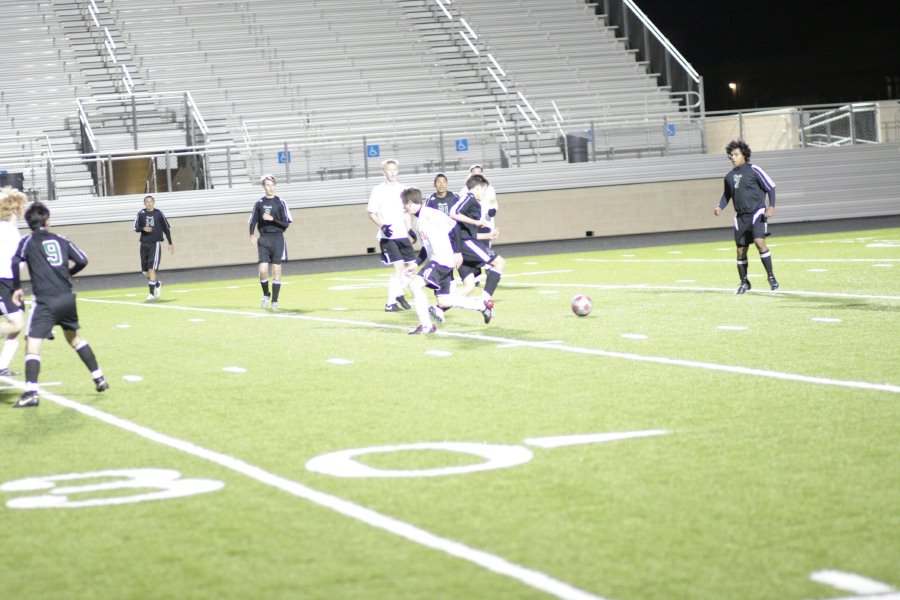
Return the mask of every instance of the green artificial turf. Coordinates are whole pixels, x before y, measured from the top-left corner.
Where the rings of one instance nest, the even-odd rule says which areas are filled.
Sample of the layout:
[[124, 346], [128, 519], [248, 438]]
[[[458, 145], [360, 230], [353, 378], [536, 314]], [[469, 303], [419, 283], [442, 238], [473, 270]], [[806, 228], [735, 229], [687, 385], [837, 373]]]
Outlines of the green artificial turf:
[[[95, 394], [88, 372], [61, 338], [44, 344], [41, 378], [45, 394], [37, 409], [9, 410], [21, 390], [21, 376], [8, 380], [0, 398], [0, 485], [28, 478], [132, 469], [173, 469], [184, 478], [222, 482], [222, 488], [183, 497], [87, 507], [14, 508], [9, 502], [49, 494], [75, 501], [124, 498], [156, 491], [152, 485], [79, 492], [77, 486], [114, 482], [116, 477], [78, 479], [23, 491], [0, 490], [0, 598], [589, 598], [829, 598], [853, 594], [810, 579], [819, 570], [845, 571], [900, 589], [900, 263], [900, 229], [770, 239], [780, 291], [770, 292], [755, 249], [750, 250], [751, 293], [738, 297], [733, 244], [720, 243], [510, 258], [489, 326], [478, 313], [454, 308], [435, 336], [406, 336], [417, 323], [414, 313], [383, 313], [387, 268], [286, 277], [278, 313], [261, 310], [252, 267], [246, 280], [166, 285], [161, 300], [147, 304], [143, 287], [79, 293], [80, 321], [112, 388]], [[307, 468], [309, 460], [340, 451], [375, 447], [343, 462], [405, 477], [346, 477]], [[547, 447], [542, 438], [653, 430], [647, 437]], [[468, 472], [488, 459], [446, 444], [467, 443], [488, 453], [511, 453], [521, 460], [512, 466]], [[396, 534], [405, 525], [462, 548], [460, 556]], [[576, 292], [593, 298], [593, 313], [580, 319], [568, 308]], [[358, 507], [394, 519], [384, 524], [355, 514]], [[515, 571], [484, 567], [485, 552]], [[21, 350], [11, 368], [23, 371]]]

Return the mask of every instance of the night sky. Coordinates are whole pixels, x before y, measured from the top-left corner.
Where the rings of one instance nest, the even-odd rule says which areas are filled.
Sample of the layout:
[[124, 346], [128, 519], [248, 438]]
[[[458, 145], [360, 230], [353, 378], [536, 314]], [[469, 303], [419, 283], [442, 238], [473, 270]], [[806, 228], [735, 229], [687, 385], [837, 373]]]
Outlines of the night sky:
[[[703, 77], [708, 111], [718, 110], [900, 98], [900, 0], [869, 0], [841, 3], [794, 0], [752, 2], [637, 0], [637, 4]], [[738, 94], [734, 94], [728, 87], [729, 82], [739, 82]], [[890, 84], [885, 80], [891, 75], [894, 81]]]

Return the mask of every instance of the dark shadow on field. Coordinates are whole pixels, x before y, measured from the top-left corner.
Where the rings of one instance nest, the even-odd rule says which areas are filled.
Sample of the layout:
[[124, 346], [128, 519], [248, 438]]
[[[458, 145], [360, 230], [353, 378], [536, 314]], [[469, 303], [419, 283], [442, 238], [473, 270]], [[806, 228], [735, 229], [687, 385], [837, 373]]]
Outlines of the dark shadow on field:
[[[804, 304], [803, 308], [807, 310], [861, 310], [879, 312], [895, 312], [900, 311], [900, 304], [895, 301], [886, 299], [879, 299], [865, 300], [857, 298], [823, 297], [816, 297], [800, 294], [791, 294], [786, 291], [756, 291], [752, 290], [743, 297], [763, 298], [765, 297], [782, 302], [791, 302], [797, 305]], [[623, 291], [627, 293], [645, 294], [680, 293], [699, 295], [735, 296], [735, 300], [742, 300], [735, 293], [727, 290], [691, 289], [685, 289], [681, 290], [676, 288], [661, 289], [651, 289], [631, 288]]]
[[[733, 244], [733, 237], [729, 228], [725, 226], [716, 229], [609, 236], [588, 237], [575, 239], [513, 244], [495, 244], [495, 250], [506, 258], [615, 249], [626, 249], [718, 241]], [[900, 227], [900, 215], [794, 223], [778, 223], [776, 219], [770, 224], [776, 236], [799, 235]], [[226, 280], [245, 280], [249, 283], [256, 283], [257, 263], [246, 264], [163, 271], [161, 277], [164, 283], [191, 283]], [[347, 271], [381, 267], [380, 257], [375, 255], [362, 255], [289, 261], [284, 268], [284, 276]], [[76, 277], [76, 287], [82, 291], [135, 287], [141, 278], [134, 273], [109, 275], [87, 275]]]
[[876, 299], [868, 300], [863, 300], [856, 298], [813, 298], [796, 295], [781, 294], [773, 293], [772, 295], [782, 300], [794, 302], [798, 304], [805, 303], [804, 309], [829, 311], [840, 310], [850, 310], [880, 312], [886, 312], [890, 313], [900, 311], [900, 304], [893, 301]]
[[[83, 429], [89, 422], [78, 411], [68, 410], [48, 410], [53, 403], [42, 396], [39, 406], [12, 409], [12, 405], [19, 399], [23, 390], [19, 389], [0, 390], [0, 410], [4, 411], [3, 420], [9, 424], [11, 417], [15, 419], [15, 427], [5, 427], [3, 431], [4, 439], [17, 441], [24, 449], [44, 439], [59, 433]], [[83, 404], [93, 406], [94, 400], [98, 399], [98, 393], [86, 390], [82, 393], [66, 393], [65, 397]]]

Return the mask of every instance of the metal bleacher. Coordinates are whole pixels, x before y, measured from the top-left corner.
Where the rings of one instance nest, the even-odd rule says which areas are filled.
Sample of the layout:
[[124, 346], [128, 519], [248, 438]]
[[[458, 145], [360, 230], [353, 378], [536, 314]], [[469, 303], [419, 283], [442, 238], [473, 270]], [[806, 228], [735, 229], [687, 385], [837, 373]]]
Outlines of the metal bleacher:
[[[644, 150], [648, 147], [647, 138], [651, 131], [657, 146], [665, 146], [663, 122], [680, 120], [683, 116], [668, 87], [657, 84], [659, 75], [648, 71], [649, 63], [637, 61], [637, 51], [626, 48], [625, 43], [615, 37], [615, 28], [607, 27], [603, 18], [596, 15], [592, 6], [582, 2], [550, 0], [517, 0], [507, 3], [481, 2], [464, 2], [461, 9], [501, 60], [504, 68], [539, 112], [549, 119], [558, 108], [561, 119], [561, 129], [595, 128], [599, 153], [617, 148], [619, 156], [640, 155], [622, 150], [632, 147]], [[647, 130], [628, 125], [649, 123]]]
[[[130, 120], [101, 105], [96, 116], [97, 149], [85, 149], [75, 101], [133, 93], [142, 140], [157, 150], [177, 139], [151, 98], [155, 95], [190, 93], [209, 129], [202, 143], [234, 149], [227, 159], [211, 155], [207, 166], [215, 188], [250, 182], [261, 172], [279, 168], [272, 147], [302, 146], [308, 172], [356, 178], [369, 171], [360, 167], [362, 139], [376, 140], [412, 172], [432, 170], [435, 153], [453, 155], [453, 138], [467, 137], [475, 147], [469, 156], [490, 167], [566, 160], [558, 138], [569, 130], [596, 128], [597, 157], [618, 147], [617, 157], [629, 157], [628, 147], [654, 147], [649, 132], [661, 136], [661, 120], [679, 118], [679, 106], [657, 80], [584, 0], [457, 1], [449, 3], [432, 0], [308, 0], [43, 0], [17, 4], [11, 14], [17, 33], [0, 41], [5, 56], [12, 57], [0, 80], [0, 106], [8, 116], [0, 125], [0, 157], [31, 155], [120, 151], [129, 142]], [[70, 168], [54, 173], [59, 196], [90, 196], [96, 192], [88, 167]], [[480, 33], [481, 56], [461, 41], [455, 31], [463, 17]], [[507, 89], [501, 91], [485, 70], [487, 50], [504, 66]], [[509, 99], [524, 94], [540, 116], [528, 127]], [[459, 157], [445, 161], [453, 168], [462, 167]], [[450, 7], [454, 19], [447, 20], [440, 6]], [[22, 163], [12, 168], [35, 171], [34, 166]], [[116, 50], [108, 55], [102, 48], [108, 41]], [[122, 69], [127, 69], [131, 83], [123, 84]]]
[[[78, 153], [78, 144], [66, 122], [73, 117], [76, 96], [89, 92], [84, 75], [75, 59], [75, 53], [68, 43], [59, 21], [47, 2], [21, 2], [8, 7], [6, 23], [8, 34], [0, 38], [0, 52], [4, 57], [4, 67], [0, 72], [0, 108], [4, 114], [0, 121], [0, 169], [9, 172], [23, 172], [28, 180], [42, 179], [44, 167], [39, 157], [54, 153]], [[87, 193], [91, 188], [91, 181], [85, 168], [58, 182], [59, 187], [74, 194]]]
[[[320, 0], [298, 3], [287, 0], [253, 0], [245, 2], [110, 0], [108, 4], [148, 92], [190, 90], [208, 122], [222, 122], [225, 136], [234, 141], [249, 137], [256, 142], [276, 142], [291, 139], [339, 141], [352, 138], [355, 149], [361, 135], [394, 137], [436, 130], [483, 130], [495, 120], [485, 114], [504, 104], [504, 95], [490, 85], [490, 78], [477, 68], [477, 59], [457, 40], [433, 26], [438, 10], [431, 0], [361, 0], [350, 5], [340, 0]], [[653, 119], [678, 114], [678, 108], [650, 74], [585, 5], [576, 1], [521, 0], [511, 3], [464, 3], [464, 13], [490, 41], [494, 53], [508, 67], [516, 84], [549, 117], [550, 100], [556, 101], [567, 122], [582, 128], [586, 123]], [[563, 160], [558, 147], [545, 134], [544, 160]], [[513, 121], [518, 118], [514, 110], [506, 115]], [[536, 135], [523, 129], [520, 136]]]

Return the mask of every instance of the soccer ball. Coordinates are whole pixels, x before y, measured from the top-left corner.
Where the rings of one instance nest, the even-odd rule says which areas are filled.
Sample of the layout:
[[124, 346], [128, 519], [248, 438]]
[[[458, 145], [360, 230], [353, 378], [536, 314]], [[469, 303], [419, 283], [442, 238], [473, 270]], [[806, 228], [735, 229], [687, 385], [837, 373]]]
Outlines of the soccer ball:
[[589, 315], [593, 306], [592, 300], [588, 297], [579, 293], [572, 299], [571, 308], [574, 314], [580, 317], [583, 317]]

